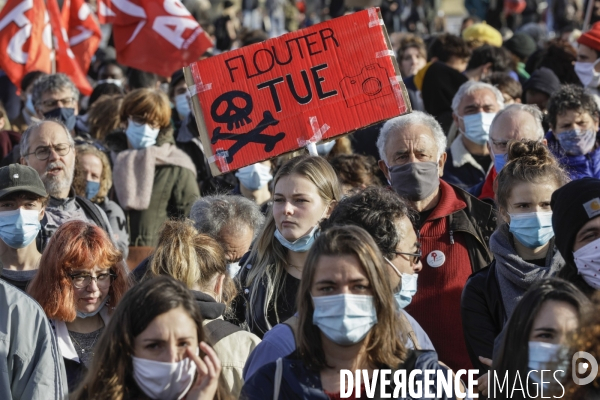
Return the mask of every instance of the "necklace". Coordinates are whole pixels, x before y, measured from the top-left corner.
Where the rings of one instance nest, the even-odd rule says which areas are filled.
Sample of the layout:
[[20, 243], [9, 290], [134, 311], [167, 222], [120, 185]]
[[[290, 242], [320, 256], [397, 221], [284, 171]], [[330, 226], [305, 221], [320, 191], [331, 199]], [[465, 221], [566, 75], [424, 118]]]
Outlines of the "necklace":
[[[86, 352], [85, 348], [76, 340], [73, 334], [69, 330], [69, 335], [71, 339], [79, 348], [82, 354], [85, 354]], [[90, 344], [90, 349], [93, 349], [95, 344], [97, 340], [100, 335], [100, 332], [104, 329], [102, 328], [101, 328], [97, 330], [91, 345]], [[90, 355], [94, 356], [94, 352], [90, 351]]]

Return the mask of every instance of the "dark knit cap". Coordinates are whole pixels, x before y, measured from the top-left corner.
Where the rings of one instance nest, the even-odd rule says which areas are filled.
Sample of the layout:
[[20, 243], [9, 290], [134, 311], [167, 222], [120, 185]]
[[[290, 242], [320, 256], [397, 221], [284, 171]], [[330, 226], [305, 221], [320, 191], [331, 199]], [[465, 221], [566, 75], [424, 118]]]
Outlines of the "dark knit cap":
[[503, 46], [508, 50], [523, 60], [527, 59], [527, 58], [537, 50], [536, 42], [528, 35], [524, 33], [516, 33], [508, 40], [504, 41]]
[[565, 260], [569, 263], [573, 263], [573, 245], [577, 234], [582, 227], [590, 220], [600, 216], [600, 179], [592, 178], [582, 178], [571, 182], [556, 190], [551, 197], [552, 219], [552, 223], [555, 236], [555, 244], [558, 249]]
[[585, 45], [591, 48], [596, 51], [600, 51], [600, 22], [596, 22], [591, 28], [591, 29], [582, 34], [577, 40], [578, 43]]
[[525, 92], [530, 89], [545, 93], [550, 96], [561, 88], [561, 84], [559, 79], [556, 75], [550, 68], [543, 67], [534, 71], [530, 78], [523, 86], [523, 91]]

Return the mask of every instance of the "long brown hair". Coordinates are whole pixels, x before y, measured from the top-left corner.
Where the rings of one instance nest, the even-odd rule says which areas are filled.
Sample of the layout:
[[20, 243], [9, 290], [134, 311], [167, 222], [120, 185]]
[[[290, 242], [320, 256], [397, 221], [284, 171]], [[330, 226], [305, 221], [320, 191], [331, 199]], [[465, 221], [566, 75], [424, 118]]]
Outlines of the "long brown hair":
[[[263, 305], [264, 313], [272, 304], [277, 315], [277, 305], [275, 299], [280, 293], [282, 289], [278, 282], [280, 282], [285, 271], [287, 249], [276, 240], [274, 234], [277, 226], [271, 209], [268, 214], [263, 228], [256, 241], [248, 261], [252, 260], [253, 264], [248, 275], [247, 286], [251, 286], [250, 297], [251, 302], [258, 301], [258, 285], [252, 284], [254, 280], [263, 280], [267, 289], [266, 299]], [[307, 179], [315, 185], [320, 196], [326, 204], [337, 203], [341, 198], [341, 189], [335, 172], [329, 163], [322, 157], [304, 156], [299, 156], [285, 163], [278, 171], [273, 181], [273, 188], [283, 176], [298, 175]], [[248, 307], [251, 319], [253, 307]]]
[[365, 271], [372, 289], [375, 309], [377, 313], [377, 323], [371, 330], [364, 340], [368, 364], [378, 367], [386, 366], [394, 368], [401, 364], [406, 357], [407, 351], [401, 339], [402, 328], [388, 277], [389, 273], [382, 255], [372, 238], [365, 230], [357, 226], [334, 226], [321, 233], [313, 245], [308, 255], [303, 271], [297, 298], [299, 321], [299, 331], [296, 337], [298, 352], [305, 365], [318, 370], [328, 367], [322, 345], [320, 330], [313, 322], [314, 307], [311, 294], [311, 290], [318, 263], [320, 257], [326, 255], [331, 256], [352, 255], [356, 256]]
[[[202, 326], [202, 316], [194, 298], [185, 286], [171, 277], [161, 276], [144, 281], [127, 292], [105, 329], [97, 344], [94, 358], [86, 376], [71, 398], [79, 400], [87, 399], [104, 400], [119, 400], [144, 398], [143, 394], [135, 382], [133, 375], [132, 357], [134, 353], [134, 339], [143, 332], [156, 317], [180, 306], [196, 324], [198, 344], [206, 339]], [[221, 380], [215, 399], [225, 399], [229, 398]], [[204, 358], [205, 354], [200, 350], [200, 357]]]
[[190, 219], [184, 221], [169, 221], [165, 222], [159, 236], [158, 244], [151, 258], [146, 277], [152, 277], [162, 275], [171, 276], [184, 284], [190, 289], [197, 287], [201, 290], [210, 293], [212, 289], [211, 284], [216, 275], [224, 275], [223, 288], [223, 301], [228, 307], [237, 294], [236, 288], [226, 269], [225, 253], [217, 241], [207, 235], [198, 233]]
[[72, 270], [92, 270], [97, 266], [101, 268], [109, 268], [114, 277], [109, 290], [110, 299], [106, 305], [111, 309], [115, 308], [129, 287], [129, 280], [121, 252], [117, 250], [105, 231], [97, 226], [80, 220], [68, 221], [58, 228], [50, 240], [40, 259], [39, 269], [28, 288], [28, 292], [42, 307], [49, 318], [69, 322], [76, 319], [76, 308], [73, 285], [69, 275]]

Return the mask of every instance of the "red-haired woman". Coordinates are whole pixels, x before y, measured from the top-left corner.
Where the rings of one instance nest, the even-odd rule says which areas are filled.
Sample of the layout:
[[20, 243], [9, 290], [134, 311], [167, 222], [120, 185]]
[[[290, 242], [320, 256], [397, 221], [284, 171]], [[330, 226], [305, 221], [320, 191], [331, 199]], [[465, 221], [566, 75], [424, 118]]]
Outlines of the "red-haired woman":
[[94, 355], [94, 346], [108, 321], [110, 315], [128, 288], [127, 272], [121, 255], [105, 232], [97, 226], [81, 221], [70, 221], [61, 226], [52, 237], [41, 258], [38, 272], [28, 288], [28, 292], [42, 307], [51, 320], [65, 365], [69, 387], [69, 391], [73, 390], [83, 376]]

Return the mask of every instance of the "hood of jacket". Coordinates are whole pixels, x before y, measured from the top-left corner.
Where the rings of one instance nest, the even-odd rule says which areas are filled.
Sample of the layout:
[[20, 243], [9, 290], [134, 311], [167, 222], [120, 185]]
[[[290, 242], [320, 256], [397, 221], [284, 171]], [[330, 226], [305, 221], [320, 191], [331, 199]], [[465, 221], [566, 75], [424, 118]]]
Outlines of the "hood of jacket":
[[217, 302], [213, 297], [207, 294], [200, 291], [192, 290], [191, 291], [200, 309], [201, 313], [203, 319], [215, 319], [223, 315], [226, 309], [226, 305], [222, 303]]

